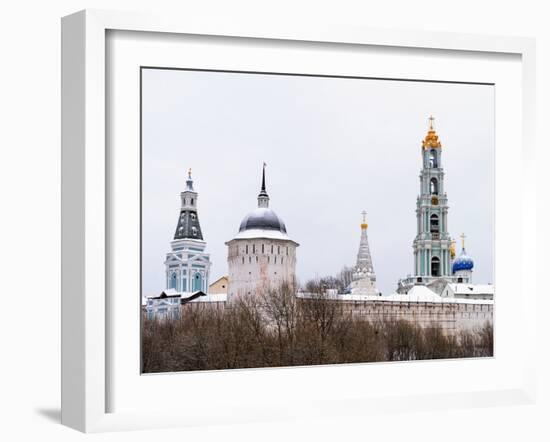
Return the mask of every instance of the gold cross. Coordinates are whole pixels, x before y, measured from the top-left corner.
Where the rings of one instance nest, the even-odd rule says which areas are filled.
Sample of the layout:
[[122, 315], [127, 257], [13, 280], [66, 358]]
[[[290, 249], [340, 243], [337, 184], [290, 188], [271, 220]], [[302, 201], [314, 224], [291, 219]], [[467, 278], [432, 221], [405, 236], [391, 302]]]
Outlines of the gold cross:
[[430, 129], [434, 130], [433, 129], [433, 122], [435, 119], [432, 115], [429, 117], [430, 123]]
[[191, 176], [192, 170], [193, 169], [189, 168], [188, 173], [189, 178], [191, 179]]
[[460, 236], [462, 240], [462, 249], [466, 248], [465, 247], [465, 240], [466, 236], [463, 232]]
[[367, 215], [366, 211], [365, 211], [361, 212], [361, 213], [363, 217], [363, 223], [367, 222], [366, 221], [366, 213]]

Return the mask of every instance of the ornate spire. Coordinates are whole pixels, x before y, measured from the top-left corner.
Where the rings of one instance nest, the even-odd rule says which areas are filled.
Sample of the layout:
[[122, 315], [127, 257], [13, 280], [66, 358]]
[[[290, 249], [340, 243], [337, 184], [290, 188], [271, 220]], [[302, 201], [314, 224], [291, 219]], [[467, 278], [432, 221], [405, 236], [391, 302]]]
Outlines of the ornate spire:
[[433, 125], [433, 121], [435, 120], [433, 116], [430, 116], [429, 120], [430, 124], [428, 132], [425, 138], [422, 143], [422, 147], [425, 149], [436, 148], [441, 148], [441, 143], [438, 136], [435, 131]]
[[368, 225], [366, 222], [366, 212], [364, 211], [362, 212], [363, 218], [363, 222], [361, 225], [361, 236], [359, 248], [357, 256], [357, 260], [353, 275], [354, 279], [362, 279], [367, 277], [373, 281], [375, 281], [375, 278], [367, 235], [367, 229]]
[[175, 234], [174, 236], [174, 240], [183, 239], [188, 239], [203, 240], [202, 234], [198, 217], [197, 208], [198, 193], [194, 190], [191, 169], [189, 169], [186, 184], [186, 189], [180, 193], [181, 203], [181, 207]]
[[462, 243], [462, 251], [465, 251], [465, 240], [466, 236], [463, 232], [460, 236]]
[[263, 165], [262, 174], [262, 179], [261, 190], [258, 196], [258, 207], [261, 208], [265, 208], [269, 207], [269, 197], [266, 191], [265, 178], [265, 174], [266, 164], [264, 161]]

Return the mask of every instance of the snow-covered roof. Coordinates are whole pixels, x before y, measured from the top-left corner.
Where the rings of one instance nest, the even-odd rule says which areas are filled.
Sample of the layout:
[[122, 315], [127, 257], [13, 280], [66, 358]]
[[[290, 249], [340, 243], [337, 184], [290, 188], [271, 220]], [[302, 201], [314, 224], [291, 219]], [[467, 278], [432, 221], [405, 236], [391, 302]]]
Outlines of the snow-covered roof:
[[[363, 295], [341, 294], [326, 296], [330, 299], [336, 299], [344, 301], [366, 301], [389, 302], [418, 303], [441, 303], [464, 304], [493, 304], [493, 300], [470, 299], [442, 297], [427, 287], [422, 285], [416, 285], [411, 288], [407, 294], [399, 294], [395, 293], [380, 296], [374, 295]], [[303, 297], [313, 296], [307, 293], [300, 293], [296, 296]]]
[[455, 294], [474, 295], [494, 295], [494, 286], [490, 284], [477, 284], [455, 283], [447, 284]]
[[238, 233], [233, 239], [252, 239], [263, 238], [268, 239], [283, 240], [292, 241], [287, 234], [278, 230], [256, 229], [247, 229], [249, 230], [244, 230]]
[[205, 296], [201, 296], [197, 298], [192, 300], [191, 302], [201, 302], [199, 303], [207, 302], [205, 303], [212, 302], [226, 302], [227, 300], [227, 293], [221, 293], [219, 294], [208, 294]]

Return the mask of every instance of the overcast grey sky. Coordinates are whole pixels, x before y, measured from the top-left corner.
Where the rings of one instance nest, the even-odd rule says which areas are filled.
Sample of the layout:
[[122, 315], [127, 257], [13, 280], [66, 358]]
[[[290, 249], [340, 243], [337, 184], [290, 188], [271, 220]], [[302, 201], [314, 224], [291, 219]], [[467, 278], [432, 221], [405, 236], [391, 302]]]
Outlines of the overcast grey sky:
[[436, 129], [442, 142], [445, 185], [449, 200], [449, 230], [460, 248], [460, 233], [467, 234], [466, 249], [475, 260], [474, 283], [493, 282], [493, 234], [494, 90], [493, 86], [410, 82], [390, 80], [351, 79], [145, 69], [143, 73], [142, 117], [143, 153], [142, 189], [143, 295], [155, 295], [165, 288], [164, 259], [175, 231], [180, 205], [179, 193], [184, 190], [188, 167], [192, 168], [201, 226], [212, 261], [211, 282], [227, 273], [227, 249], [224, 243], [237, 233], [241, 219], [257, 205], [262, 163], [267, 162], [267, 190], [271, 198], [270, 206], [285, 221], [289, 236], [300, 244], [297, 253], [297, 275], [302, 283], [317, 276], [334, 275], [344, 266], [354, 265], [360, 237], [361, 212], [366, 209], [370, 247], [379, 288], [385, 295], [395, 291], [397, 280], [413, 272], [412, 244], [416, 231], [415, 207], [421, 164], [421, 142], [428, 130], [428, 117], [433, 113]]

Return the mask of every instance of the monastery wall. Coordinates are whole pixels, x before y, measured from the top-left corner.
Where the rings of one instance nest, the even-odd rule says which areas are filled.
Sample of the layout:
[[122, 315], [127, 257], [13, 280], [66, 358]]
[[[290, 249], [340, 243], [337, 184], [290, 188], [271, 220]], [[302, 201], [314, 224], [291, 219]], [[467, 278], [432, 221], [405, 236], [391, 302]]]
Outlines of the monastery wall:
[[367, 319], [373, 322], [380, 320], [392, 321], [403, 320], [411, 321], [424, 327], [440, 326], [444, 331], [449, 333], [481, 327], [487, 322], [493, 323], [493, 305], [488, 303], [453, 303], [447, 302], [443, 303], [429, 302], [406, 302], [370, 301], [335, 301], [343, 304], [344, 312]]

